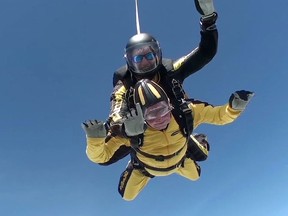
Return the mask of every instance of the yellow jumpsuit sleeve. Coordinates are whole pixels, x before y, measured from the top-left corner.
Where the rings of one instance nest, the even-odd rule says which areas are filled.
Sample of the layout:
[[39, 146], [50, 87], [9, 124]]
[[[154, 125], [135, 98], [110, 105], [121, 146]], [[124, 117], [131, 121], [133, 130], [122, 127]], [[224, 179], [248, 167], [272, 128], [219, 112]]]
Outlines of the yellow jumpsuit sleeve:
[[112, 137], [109, 141], [105, 142], [105, 138], [91, 138], [87, 137], [87, 143], [86, 152], [87, 156], [92, 162], [97, 163], [104, 163], [110, 160], [114, 154], [120, 147], [124, 145], [126, 146], [130, 146], [130, 143], [128, 139], [119, 137]]
[[217, 125], [224, 125], [233, 122], [241, 113], [241, 111], [235, 110], [229, 107], [228, 103], [224, 105], [220, 106], [213, 106], [209, 104], [201, 102], [202, 103], [191, 103], [189, 106], [192, 108], [194, 120], [194, 128], [198, 127], [201, 124], [205, 123]]

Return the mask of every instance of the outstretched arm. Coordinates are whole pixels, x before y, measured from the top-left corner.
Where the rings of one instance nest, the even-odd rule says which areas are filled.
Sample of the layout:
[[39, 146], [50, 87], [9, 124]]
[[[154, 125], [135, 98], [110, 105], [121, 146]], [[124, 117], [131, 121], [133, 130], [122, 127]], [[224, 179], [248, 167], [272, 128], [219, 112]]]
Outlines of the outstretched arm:
[[237, 119], [240, 115], [245, 109], [247, 105], [250, 101], [254, 95], [254, 93], [249, 91], [241, 90], [242, 91], [237, 91], [232, 94], [231, 95], [227, 104], [220, 106], [214, 106], [210, 104], [203, 102], [194, 100], [190, 106], [191, 108], [192, 106], [194, 117], [194, 128], [203, 123], [213, 124], [218, 125], [222, 125], [230, 123]]
[[174, 67], [175, 76], [182, 82], [189, 76], [199, 70], [211, 61], [216, 54], [217, 50], [218, 42], [218, 31], [216, 27], [216, 21], [218, 16], [214, 9], [213, 0], [195, 0], [195, 4], [197, 11], [201, 14], [200, 23], [201, 32], [200, 30], [201, 38], [199, 45], [187, 55], [175, 61], [173, 65]]
[[103, 122], [95, 120], [89, 120], [82, 123], [82, 127], [86, 134], [87, 144], [86, 153], [88, 158], [93, 162], [97, 163], [101, 165], [108, 165], [113, 163], [121, 159], [130, 153], [130, 144], [128, 139], [117, 137], [112, 137], [105, 135], [107, 134], [105, 125]]

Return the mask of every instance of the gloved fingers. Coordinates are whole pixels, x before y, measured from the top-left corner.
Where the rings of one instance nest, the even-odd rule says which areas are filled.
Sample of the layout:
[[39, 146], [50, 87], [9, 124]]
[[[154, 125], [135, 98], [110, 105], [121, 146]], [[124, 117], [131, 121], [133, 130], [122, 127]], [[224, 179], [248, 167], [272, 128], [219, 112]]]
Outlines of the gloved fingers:
[[238, 93], [236, 91], [234, 94], [233, 92], [234, 99], [240, 99], [240, 97]]
[[87, 120], [81, 124], [84, 125], [81, 127], [85, 126], [86, 128], [91, 127], [94, 125], [96, 125], [100, 123], [101, 123], [101, 121], [93, 120]]
[[130, 114], [132, 118], [133, 117], [136, 117], [137, 115], [136, 110], [134, 109], [132, 109], [130, 113], [132, 114]]
[[90, 127], [94, 125], [94, 121], [93, 120], [89, 120], [87, 122], [86, 120], [86, 124], [89, 126], [87, 127]]
[[81, 125], [85, 132], [87, 136], [87, 137], [94, 138], [102, 138], [106, 136], [107, 132], [107, 131], [103, 122], [102, 121], [92, 120], [88, 120], [84, 122]]
[[87, 128], [91, 125], [91, 124], [90, 120], [87, 120], [81, 124]]
[[133, 108], [129, 109], [125, 114], [124, 112], [124, 116], [126, 119], [130, 119], [135, 116], [135, 110], [136, 109]]
[[247, 95], [250, 94], [254, 94], [254, 92], [250, 91], [243, 90]]
[[255, 93], [253, 92], [249, 92], [248, 96], [248, 100], [249, 102], [252, 98], [253, 96], [254, 98]]
[[97, 127], [96, 128], [100, 130], [106, 130], [105, 127], [106, 126], [102, 123], [98, 122]]
[[88, 126], [84, 121], [82, 124], [81, 122], [81, 127], [84, 129], [88, 128]]
[[254, 92], [243, 90], [239, 90], [241, 91], [237, 91], [234, 93], [234, 97], [237, 98], [241, 99], [245, 101], [249, 101], [254, 95]]
[[211, 0], [194, 0], [197, 11], [202, 15], [207, 15], [213, 13], [215, 11], [213, 1]]
[[208, 137], [204, 134], [195, 134], [197, 135], [193, 135], [196, 139], [202, 141], [203, 140], [208, 141]]
[[143, 112], [142, 111], [141, 106], [138, 102], [136, 105], [136, 109], [131, 109], [129, 114], [128, 112], [127, 114], [127, 118], [135, 117], [140, 116], [140, 117], [143, 116]]
[[144, 117], [143, 116], [143, 114], [140, 103], [137, 103], [136, 105], [136, 109], [138, 116]]

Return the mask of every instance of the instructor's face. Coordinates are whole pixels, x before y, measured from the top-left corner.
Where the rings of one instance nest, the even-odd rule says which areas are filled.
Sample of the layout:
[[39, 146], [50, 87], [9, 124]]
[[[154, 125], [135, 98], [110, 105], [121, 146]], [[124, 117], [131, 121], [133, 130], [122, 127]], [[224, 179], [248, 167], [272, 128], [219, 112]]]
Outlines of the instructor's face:
[[132, 55], [134, 67], [140, 71], [144, 71], [145, 72], [154, 69], [156, 66], [156, 59], [154, 54], [149, 46], [145, 46], [147, 47], [142, 47], [134, 50], [133, 55]]

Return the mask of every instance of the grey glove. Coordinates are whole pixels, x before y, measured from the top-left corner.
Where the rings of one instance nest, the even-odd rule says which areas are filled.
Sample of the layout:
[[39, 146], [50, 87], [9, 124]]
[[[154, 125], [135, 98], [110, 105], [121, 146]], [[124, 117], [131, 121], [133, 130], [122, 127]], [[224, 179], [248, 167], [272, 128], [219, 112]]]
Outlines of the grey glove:
[[203, 16], [209, 15], [213, 13], [214, 12], [215, 12], [214, 6], [213, 4], [213, 0], [194, 0], [197, 11]]
[[241, 91], [237, 91], [232, 94], [229, 99], [229, 106], [234, 109], [236, 110], [240, 110], [241, 111], [245, 109], [247, 105], [250, 101], [254, 95], [254, 93], [249, 91], [243, 90], [239, 90]]
[[101, 122], [103, 121], [92, 120], [88, 120], [81, 124], [81, 125], [87, 136], [87, 137], [94, 138], [102, 138], [106, 137], [107, 132], [105, 127], [105, 123]]
[[144, 119], [143, 114], [141, 107], [139, 103], [137, 103], [136, 106], [136, 111], [134, 108], [131, 112], [131, 113], [124, 122], [124, 126], [126, 135], [130, 137], [138, 135], [144, 133], [147, 127]]

